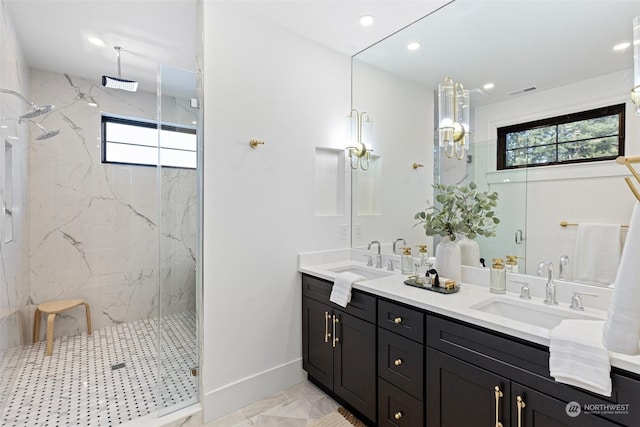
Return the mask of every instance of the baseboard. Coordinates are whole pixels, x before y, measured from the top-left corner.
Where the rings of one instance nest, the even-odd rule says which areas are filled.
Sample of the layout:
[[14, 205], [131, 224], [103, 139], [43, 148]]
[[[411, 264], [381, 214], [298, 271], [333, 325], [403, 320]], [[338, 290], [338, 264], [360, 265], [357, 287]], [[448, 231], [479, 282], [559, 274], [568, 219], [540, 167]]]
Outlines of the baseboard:
[[302, 367], [302, 358], [295, 360], [245, 378], [204, 394], [204, 420], [205, 424], [243, 407], [260, 399], [303, 381], [306, 377]]

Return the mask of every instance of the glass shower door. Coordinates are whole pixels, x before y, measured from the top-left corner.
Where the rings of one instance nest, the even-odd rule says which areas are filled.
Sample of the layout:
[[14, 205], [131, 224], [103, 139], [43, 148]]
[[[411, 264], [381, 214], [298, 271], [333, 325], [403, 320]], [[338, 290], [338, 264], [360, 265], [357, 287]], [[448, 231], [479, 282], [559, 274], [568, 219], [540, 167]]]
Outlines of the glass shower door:
[[161, 416], [197, 402], [198, 398], [199, 352], [198, 316], [199, 294], [197, 290], [198, 214], [197, 124], [199, 113], [196, 92], [196, 76], [194, 72], [161, 65], [158, 87], [159, 145], [158, 188], [159, 212], [159, 300], [158, 373], [159, 392], [158, 411]]

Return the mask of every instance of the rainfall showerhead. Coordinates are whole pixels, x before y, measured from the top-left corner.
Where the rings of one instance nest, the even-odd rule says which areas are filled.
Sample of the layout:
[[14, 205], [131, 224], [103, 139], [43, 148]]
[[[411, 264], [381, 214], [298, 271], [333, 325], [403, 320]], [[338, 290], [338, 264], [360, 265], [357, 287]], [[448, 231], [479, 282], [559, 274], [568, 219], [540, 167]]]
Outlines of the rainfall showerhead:
[[31, 108], [32, 109], [18, 116], [19, 123], [26, 119], [28, 119], [42, 115], [46, 114], [55, 109], [54, 105], [39, 106], [30, 101], [23, 96], [19, 93], [12, 90], [0, 88], [0, 92], [10, 94], [15, 96], [21, 99], [26, 103], [30, 105]]
[[34, 139], [39, 140], [43, 140], [51, 138], [57, 136], [61, 131], [60, 129], [50, 130], [50, 131], [41, 125], [37, 123], [33, 122], [36, 126], [42, 130], [41, 134]]
[[117, 53], [118, 77], [107, 76], [103, 75], [102, 78], [102, 85], [108, 88], [118, 89], [133, 92], [137, 91], [138, 83], [137, 81], [123, 79], [121, 76], [121, 52], [123, 48], [119, 46], [113, 46]]
[[19, 115], [19, 122], [21, 122], [25, 119], [30, 119], [42, 115], [46, 114], [55, 109], [55, 105], [48, 105], [42, 106], [32, 105], [32, 109], [24, 114]]

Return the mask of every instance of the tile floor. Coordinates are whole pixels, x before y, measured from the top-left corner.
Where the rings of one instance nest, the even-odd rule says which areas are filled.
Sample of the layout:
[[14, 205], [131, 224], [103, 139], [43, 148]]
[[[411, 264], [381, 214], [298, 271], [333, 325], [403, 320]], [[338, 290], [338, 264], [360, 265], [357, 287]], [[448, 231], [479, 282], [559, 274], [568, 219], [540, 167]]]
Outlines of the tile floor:
[[306, 381], [272, 395], [205, 425], [205, 427], [243, 427], [247, 426], [260, 427], [306, 427], [311, 426], [322, 417], [337, 410], [339, 405], [311, 383]]
[[3, 361], [3, 369], [14, 369], [6, 377], [15, 378], [11, 388], [3, 383], [0, 392], [7, 400], [0, 421], [2, 427], [70, 426], [103, 427], [115, 426], [177, 403], [195, 403], [197, 398], [197, 383], [189, 372], [197, 363], [195, 348], [195, 312], [186, 312], [161, 318], [164, 355], [160, 360], [161, 370], [157, 366], [158, 320], [152, 319], [122, 324], [94, 331], [92, 335], [86, 334], [55, 338], [52, 356], [45, 356], [46, 341], [25, 346], [13, 353], [14, 360]]

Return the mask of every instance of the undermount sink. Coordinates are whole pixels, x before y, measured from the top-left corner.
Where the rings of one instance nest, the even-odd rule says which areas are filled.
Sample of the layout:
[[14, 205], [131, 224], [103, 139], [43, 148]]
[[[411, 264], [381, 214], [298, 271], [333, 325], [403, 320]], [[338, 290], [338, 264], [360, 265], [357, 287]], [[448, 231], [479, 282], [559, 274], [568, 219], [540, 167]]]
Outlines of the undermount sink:
[[565, 310], [552, 306], [546, 306], [530, 301], [513, 300], [499, 297], [493, 297], [469, 307], [470, 308], [509, 319], [526, 323], [548, 329], [552, 329], [565, 319], [602, 320], [597, 317], [588, 315], [581, 312]]
[[363, 276], [366, 280], [370, 280], [393, 275], [393, 273], [381, 270], [376, 270], [363, 266], [353, 265], [349, 265], [330, 269], [330, 271], [337, 273], [345, 272], [349, 272]]

